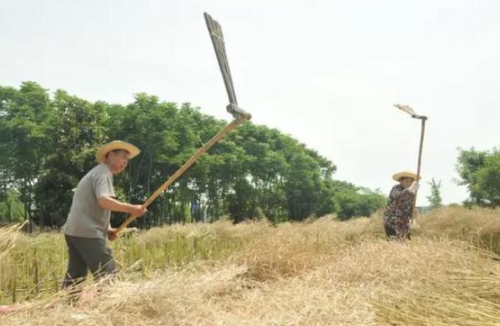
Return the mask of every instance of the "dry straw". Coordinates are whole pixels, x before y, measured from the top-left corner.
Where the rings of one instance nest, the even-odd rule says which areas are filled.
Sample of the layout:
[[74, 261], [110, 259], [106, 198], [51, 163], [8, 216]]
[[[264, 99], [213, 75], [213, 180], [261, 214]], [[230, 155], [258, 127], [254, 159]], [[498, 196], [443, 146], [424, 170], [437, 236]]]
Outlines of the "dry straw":
[[[107, 285], [85, 285], [83, 299], [71, 306], [63, 295], [32, 301], [14, 314], [0, 316], [0, 325], [145, 325], [382, 325], [468, 325], [473, 326], [500, 325], [500, 272], [499, 257], [485, 246], [476, 246], [478, 236], [483, 238], [495, 233], [500, 223], [500, 214], [496, 211], [444, 209], [418, 220], [420, 227], [412, 242], [388, 242], [383, 238], [380, 218], [354, 220], [346, 223], [337, 222], [332, 216], [301, 224], [283, 224], [275, 227], [265, 223], [249, 223], [235, 226], [225, 223], [156, 229], [133, 236], [133, 246], [152, 246], [159, 243], [174, 246], [172, 239], [207, 241], [215, 239], [239, 242], [227, 255], [198, 256], [182, 265], [153, 268], [146, 274], [137, 273], [137, 265], [128, 264], [118, 279]], [[213, 250], [229, 250], [222, 246]]]

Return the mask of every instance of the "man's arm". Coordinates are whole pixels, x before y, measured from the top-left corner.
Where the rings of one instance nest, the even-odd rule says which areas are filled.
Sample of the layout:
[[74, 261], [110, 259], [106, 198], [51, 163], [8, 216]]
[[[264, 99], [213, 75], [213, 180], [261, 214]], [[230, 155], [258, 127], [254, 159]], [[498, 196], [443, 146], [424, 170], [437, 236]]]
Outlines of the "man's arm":
[[[133, 215], [139, 217], [143, 215], [147, 212], [147, 209], [142, 207], [142, 205], [134, 205], [126, 203], [121, 202], [117, 200], [112, 197], [105, 196], [99, 198], [98, 201], [99, 205], [104, 209], [108, 210], [132, 214]], [[109, 224], [107, 232], [108, 238], [110, 241], [114, 241], [118, 236], [116, 233], [116, 229], [112, 228]]]
[[106, 196], [104, 197], [100, 197], [98, 200], [99, 205], [104, 209], [119, 212], [128, 213], [134, 216], [139, 217], [143, 215], [147, 212], [147, 209], [142, 207], [142, 205], [133, 205], [128, 203], [124, 203], [117, 200], [111, 197]]

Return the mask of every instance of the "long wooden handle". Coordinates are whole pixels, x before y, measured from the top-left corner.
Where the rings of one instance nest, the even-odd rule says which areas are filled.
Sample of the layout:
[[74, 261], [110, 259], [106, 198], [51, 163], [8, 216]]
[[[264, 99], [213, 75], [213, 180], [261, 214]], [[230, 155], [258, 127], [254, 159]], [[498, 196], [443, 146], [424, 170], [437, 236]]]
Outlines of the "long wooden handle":
[[[422, 154], [423, 150], [423, 146], [425, 131], [425, 127], [426, 119], [422, 119], [421, 122], [421, 134], [419, 152], [418, 160], [417, 177], [417, 183], [420, 178], [421, 168]], [[415, 196], [412, 209], [412, 220], [414, 217], [414, 212], [416, 205], [418, 190], [415, 194]]]
[[[240, 124], [247, 120], [244, 116], [240, 118], [235, 120], [226, 126], [218, 133], [204, 145], [187, 161], [162, 185], [142, 204], [142, 207], [146, 208], [160, 195], [173, 183], [189, 169], [199, 158], [232, 130]], [[129, 224], [137, 218], [136, 216], [130, 215], [118, 228], [116, 231], [117, 234], [124, 230]]]

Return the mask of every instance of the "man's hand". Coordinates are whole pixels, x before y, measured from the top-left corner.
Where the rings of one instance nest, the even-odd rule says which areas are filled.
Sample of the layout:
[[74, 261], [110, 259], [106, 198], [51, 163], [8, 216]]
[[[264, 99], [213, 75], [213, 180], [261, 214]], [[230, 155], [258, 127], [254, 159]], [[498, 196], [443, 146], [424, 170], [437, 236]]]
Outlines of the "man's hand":
[[148, 210], [141, 205], [130, 205], [130, 208], [129, 213], [134, 216], [136, 217], [140, 217], [146, 213], [147, 211]]
[[107, 232], [108, 239], [111, 241], [113, 241], [117, 239], [119, 235], [116, 233], [116, 229], [114, 228], [109, 228]]

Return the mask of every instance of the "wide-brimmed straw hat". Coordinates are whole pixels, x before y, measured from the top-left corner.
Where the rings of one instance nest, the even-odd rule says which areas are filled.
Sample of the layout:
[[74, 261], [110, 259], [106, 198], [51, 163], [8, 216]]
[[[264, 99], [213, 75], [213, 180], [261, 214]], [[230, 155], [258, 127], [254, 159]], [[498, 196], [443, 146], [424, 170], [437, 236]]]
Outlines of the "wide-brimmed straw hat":
[[129, 154], [129, 159], [131, 159], [138, 155], [140, 151], [137, 147], [129, 143], [121, 141], [113, 141], [104, 145], [99, 148], [96, 154], [96, 158], [97, 162], [101, 163], [105, 160], [107, 153], [108, 153], [114, 150], [125, 150], [130, 153]]
[[410, 178], [414, 180], [417, 180], [417, 176], [419, 181], [421, 178], [422, 177], [418, 177], [415, 173], [407, 171], [402, 171], [404, 172], [400, 172], [393, 175], [393, 180], [398, 181], [400, 181], [401, 178]]

